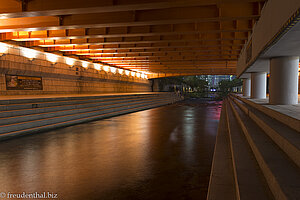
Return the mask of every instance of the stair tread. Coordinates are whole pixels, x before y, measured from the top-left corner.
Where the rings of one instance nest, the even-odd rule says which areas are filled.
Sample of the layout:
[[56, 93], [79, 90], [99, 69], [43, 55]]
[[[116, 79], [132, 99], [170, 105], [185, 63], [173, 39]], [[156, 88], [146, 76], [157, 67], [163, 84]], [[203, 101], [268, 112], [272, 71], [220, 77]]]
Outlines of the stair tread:
[[284, 124], [279, 122], [275, 119], [256, 109], [252, 107], [237, 99], [236, 100], [238, 101], [249, 109], [256, 115], [260, 118], [266, 123], [273, 129], [277, 131], [281, 136], [286, 138], [291, 143], [297, 147], [299, 150], [300, 148], [300, 134], [296, 130], [292, 129]]
[[[244, 126], [249, 134], [250, 138], [253, 142], [255, 147], [251, 146], [253, 151], [253, 148], [257, 148], [265, 163], [273, 175], [276, 179], [269, 179], [268, 183], [274, 184], [277, 188], [276, 181], [279, 185], [279, 188], [276, 189], [281, 189], [285, 196], [289, 199], [300, 199], [300, 174], [299, 169], [287, 156], [258, 126], [246, 115], [240, 109], [234, 102], [231, 102], [234, 108], [243, 122]], [[272, 191], [275, 196], [274, 191], [280, 198], [285, 199], [281, 194], [276, 191], [272, 190]], [[265, 178], [268, 179], [268, 177]]]
[[[119, 111], [115, 111], [108, 113], [101, 114], [94, 116], [84, 117], [82, 118], [69, 120], [52, 124], [45, 125], [21, 130], [17, 131], [10, 132], [2, 134], [0, 134], [0, 140], [7, 139], [7, 137], [13, 137], [17, 135], [21, 135], [30, 133], [35, 132], [41, 132], [45, 129], [49, 130], [50, 129], [61, 127], [82, 123], [89, 121], [93, 121], [109, 117], [117, 116], [122, 114], [126, 114], [131, 112], [140, 111], [146, 109], [153, 108], [164, 105], [166, 105], [162, 103], [158, 103], [154, 104], [138, 107], [128, 109]], [[41, 131], [42, 127], [44, 129]]]
[[256, 121], [256, 124], [262, 128], [265, 132], [283, 151], [300, 167], [300, 137], [299, 132], [285, 125], [256, 109], [252, 107], [237, 99], [234, 99], [235, 102], [239, 104], [236, 105], [244, 106], [247, 110], [248, 108], [248, 114], [252, 119]]
[[[41, 121], [48, 120], [52, 119], [65, 117], [70, 116], [81, 115], [89, 113], [95, 113], [100, 111], [98, 110], [94, 111], [91, 111], [79, 113], [63, 115], [64, 116], [58, 116], [46, 118], [44, 119], [30, 120], [23, 122], [16, 123], [12, 124], [4, 125], [0, 125], [0, 129], [2, 127], [6, 127], [18, 125], [28, 123], [38, 122]], [[129, 107], [125, 105], [123, 106], [117, 107], [104, 109], [101, 111], [105, 111], [119, 108], [124, 108]], [[160, 102], [165, 101], [167, 100], [163, 100], [159, 101], [152, 101], [148, 104], [153, 104], [155, 102]], [[144, 102], [141, 103], [132, 105], [132, 106], [136, 106], [139, 105], [144, 104]]]
[[117, 99], [124, 98], [132, 97], [151, 96], [163, 96], [160, 94], [128, 94], [124, 95], [109, 95], [89, 96], [81, 96], [61, 97], [51, 97], [39, 98], [35, 98], [31, 99], [31, 98], [18, 99], [14, 99], [0, 100], [0, 106], [5, 105], [19, 105], [37, 103], [43, 103], [60, 102], [79, 101], [89, 100], [106, 99], [112, 99], [119, 98]]
[[228, 104], [226, 105], [227, 109], [227, 113], [229, 130], [229, 135], [231, 143], [233, 157], [238, 185], [239, 191], [240, 199], [246, 200], [261, 199], [273, 199], [272, 193], [269, 189], [267, 184], [261, 172], [249, 145], [246, 140], [243, 134], [241, 127], [235, 122], [237, 121], [234, 116], [232, 111]]
[[223, 106], [219, 123], [218, 132], [216, 139], [215, 148], [213, 157], [213, 161], [210, 178], [207, 200], [232, 200], [236, 199], [236, 194], [234, 182], [232, 163], [232, 159], [230, 151], [228, 135], [227, 123], [226, 116], [226, 112]]
[[[284, 124], [292, 129], [297, 131], [300, 132], [300, 126], [299, 119], [295, 118], [287, 113], [291, 112], [292, 111], [282, 113], [276, 109], [275, 108], [274, 110], [274, 105], [269, 105], [264, 102], [264, 104], [260, 103], [259, 102], [259, 101], [254, 100], [245, 98], [237, 95], [232, 95], [232, 97], [233, 97], [240, 100], [250, 106], [257, 109], [265, 114], [274, 118], [283, 124]], [[278, 105], [275, 106], [276, 108]], [[285, 109], [284, 109], [285, 111], [287, 110]], [[296, 111], [292, 112], [295, 113], [295, 112]]]
[[[87, 107], [79, 108], [67, 108], [62, 110], [52, 111], [39, 112], [35, 113], [19, 115], [7, 117], [0, 117], [0, 121], [2, 119], [10, 119], [27, 116], [27, 117], [30, 116], [39, 115], [43, 114], [63, 112], [71, 110], [78, 110], [90, 108], [95, 107], [93, 108], [100, 107], [106, 107], [112, 105], [129, 103], [126, 101], [114, 101], [116, 102], [112, 102], [109, 104], [100, 105]], [[152, 99], [146, 98], [144, 99], [137, 99], [130, 101], [130, 103], [141, 102], [145, 102], [156, 100], [162, 100], [167, 98], [158, 98]], [[47, 107], [50, 108], [66, 107], [68, 106], [54, 106], [52, 107]], [[46, 108], [34, 108], [34, 110], [40, 109], [41, 111], [45, 109]], [[76, 106], [84, 105], [88, 105], [86, 104], [77, 104]], [[96, 103], [88, 103], [91, 104], [98, 104]], [[75, 105], [69, 105], [70, 107]], [[33, 109], [29, 109], [27, 110], [31, 110]], [[114, 103], [116, 104], [113, 104]]]
[[[87, 99], [77, 100], [61, 101], [37, 102], [18, 104], [12, 104], [0, 105], [0, 107], [4, 108], [8, 107], [10, 109], [5, 110], [1, 110], [0, 113], [3, 112], [11, 112], [19, 110], [31, 109], [32, 108], [31, 106], [36, 104], [37, 108], [44, 108], [60, 106], [73, 105], [80, 105], [93, 103], [100, 102], [107, 102], [124, 100], [124, 101], [132, 99], [136, 99], [155, 98], [160, 98], [164, 96], [152, 95], [151, 97], [147, 96], [130, 96], [118, 98], [107, 98]], [[31, 107], [29, 109], [28, 106], [30, 106]], [[47, 104], [49, 105], [44, 105]], [[24, 108], [19, 108], [22, 107]], [[15, 105], [15, 109], [14, 107]]]

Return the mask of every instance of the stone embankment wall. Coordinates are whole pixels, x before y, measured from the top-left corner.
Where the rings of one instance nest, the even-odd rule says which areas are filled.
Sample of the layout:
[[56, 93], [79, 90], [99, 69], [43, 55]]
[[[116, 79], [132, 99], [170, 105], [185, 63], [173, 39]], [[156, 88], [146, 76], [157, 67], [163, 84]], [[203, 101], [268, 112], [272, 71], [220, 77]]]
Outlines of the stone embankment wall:
[[[41, 55], [31, 60], [22, 55], [21, 50], [14, 48], [10, 48], [8, 53], [4, 54], [0, 57], [0, 95], [10, 95], [41, 94], [62, 94], [107, 93], [112, 93], [143, 92], [147, 92], [151, 91], [151, 85], [147, 79], [129, 75], [109, 72], [94, 69], [92, 64], [85, 68], [78, 63], [71, 66], [63, 62], [52, 63], [46, 59], [46, 57]], [[7, 86], [7, 76], [24, 76], [26, 78], [31, 77], [36, 78], [41, 78], [41, 83], [42, 89], [12, 89]]]

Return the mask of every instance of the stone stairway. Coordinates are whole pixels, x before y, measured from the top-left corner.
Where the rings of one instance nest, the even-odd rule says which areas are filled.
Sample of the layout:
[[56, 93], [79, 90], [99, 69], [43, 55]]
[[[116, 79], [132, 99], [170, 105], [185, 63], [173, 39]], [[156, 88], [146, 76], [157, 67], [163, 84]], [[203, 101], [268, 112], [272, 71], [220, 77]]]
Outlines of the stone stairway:
[[171, 104], [182, 99], [173, 93], [148, 93], [146, 94], [134, 94], [87, 96], [61, 97], [49, 98], [43, 98], [0, 100], [0, 140], [8, 139], [13, 137], [52, 129], [105, 118], [147, 109], [169, 104]]
[[[300, 153], [300, 136], [296, 126], [293, 128], [286, 124], [286, 120], [275, 119], [272, 112], [266, 112], [253, 105], [251, 102], [243, 101], [233, 96], [224, 100], [217, 138], [210, 180], [209, 191], [207, 197], [208, 200], [215, 199], [225, 200], [240, 199], [263, 199], [271, 199], [284, 200], [289, 199], [293, 200], [300, 199], [300, 169], [299, 165]], [[218, 164], [223, 163], [223, 171], [227, 173], [225, 178]], [[223, 143], [223, 149], [220, 148], [220, 143]]]

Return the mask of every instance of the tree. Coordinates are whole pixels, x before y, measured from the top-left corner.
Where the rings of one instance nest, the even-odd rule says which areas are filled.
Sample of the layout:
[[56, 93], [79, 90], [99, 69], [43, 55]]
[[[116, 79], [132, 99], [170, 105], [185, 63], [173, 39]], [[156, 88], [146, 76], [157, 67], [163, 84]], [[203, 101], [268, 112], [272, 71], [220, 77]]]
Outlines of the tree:
[[208, 88], [208, 82], [205, 80], [201, 79], [196, 76], [187, 76], [189, 77], [185, 77], [184, 81], [186, 85], [187, 85], [192, 88], [193, 91], [203, 92], [204, 91]]
[[242, 85], [242, 80], [240, 79], [233, 79], [232, 81], [228, 80], [223, 80], [219, 82], [219, 89], [221, 96], [221, 97], [225, 97], [226, 96], [232, 91], [233, 87], [237, 87]]

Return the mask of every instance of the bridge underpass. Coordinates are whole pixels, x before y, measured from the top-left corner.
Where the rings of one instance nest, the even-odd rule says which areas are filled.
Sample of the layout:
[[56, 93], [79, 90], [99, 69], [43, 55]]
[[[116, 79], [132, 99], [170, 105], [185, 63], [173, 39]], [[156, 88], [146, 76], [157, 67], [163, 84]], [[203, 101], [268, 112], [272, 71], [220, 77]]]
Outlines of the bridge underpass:
[[[299, 87], [299, 1], [261, 0], [204, 0], [198, 1], [166, 0], [162, 1], [150, 0], [102, 1], [86, 0], [84, 4], [80, 0], [26, 1], [9, 0], [0, 2], [0, 133], [1, 147], [1, 177], [10, 183], [1, 182], [2, 194], [27, 192], [28, 193], [50, 191], [58, 194], [60, 199], [96, 199], [278, 199], [299, 199], [300, 186], [299, 119], [300, 108], [298, 103]], [[235, 75], [243, 80], [243, 95], [232, 94], [224, 100], [219, 124], [220, 102], [183, 101], [179, 93], [161, 93], [156, 83], [159, 78], [192, 75]]]

